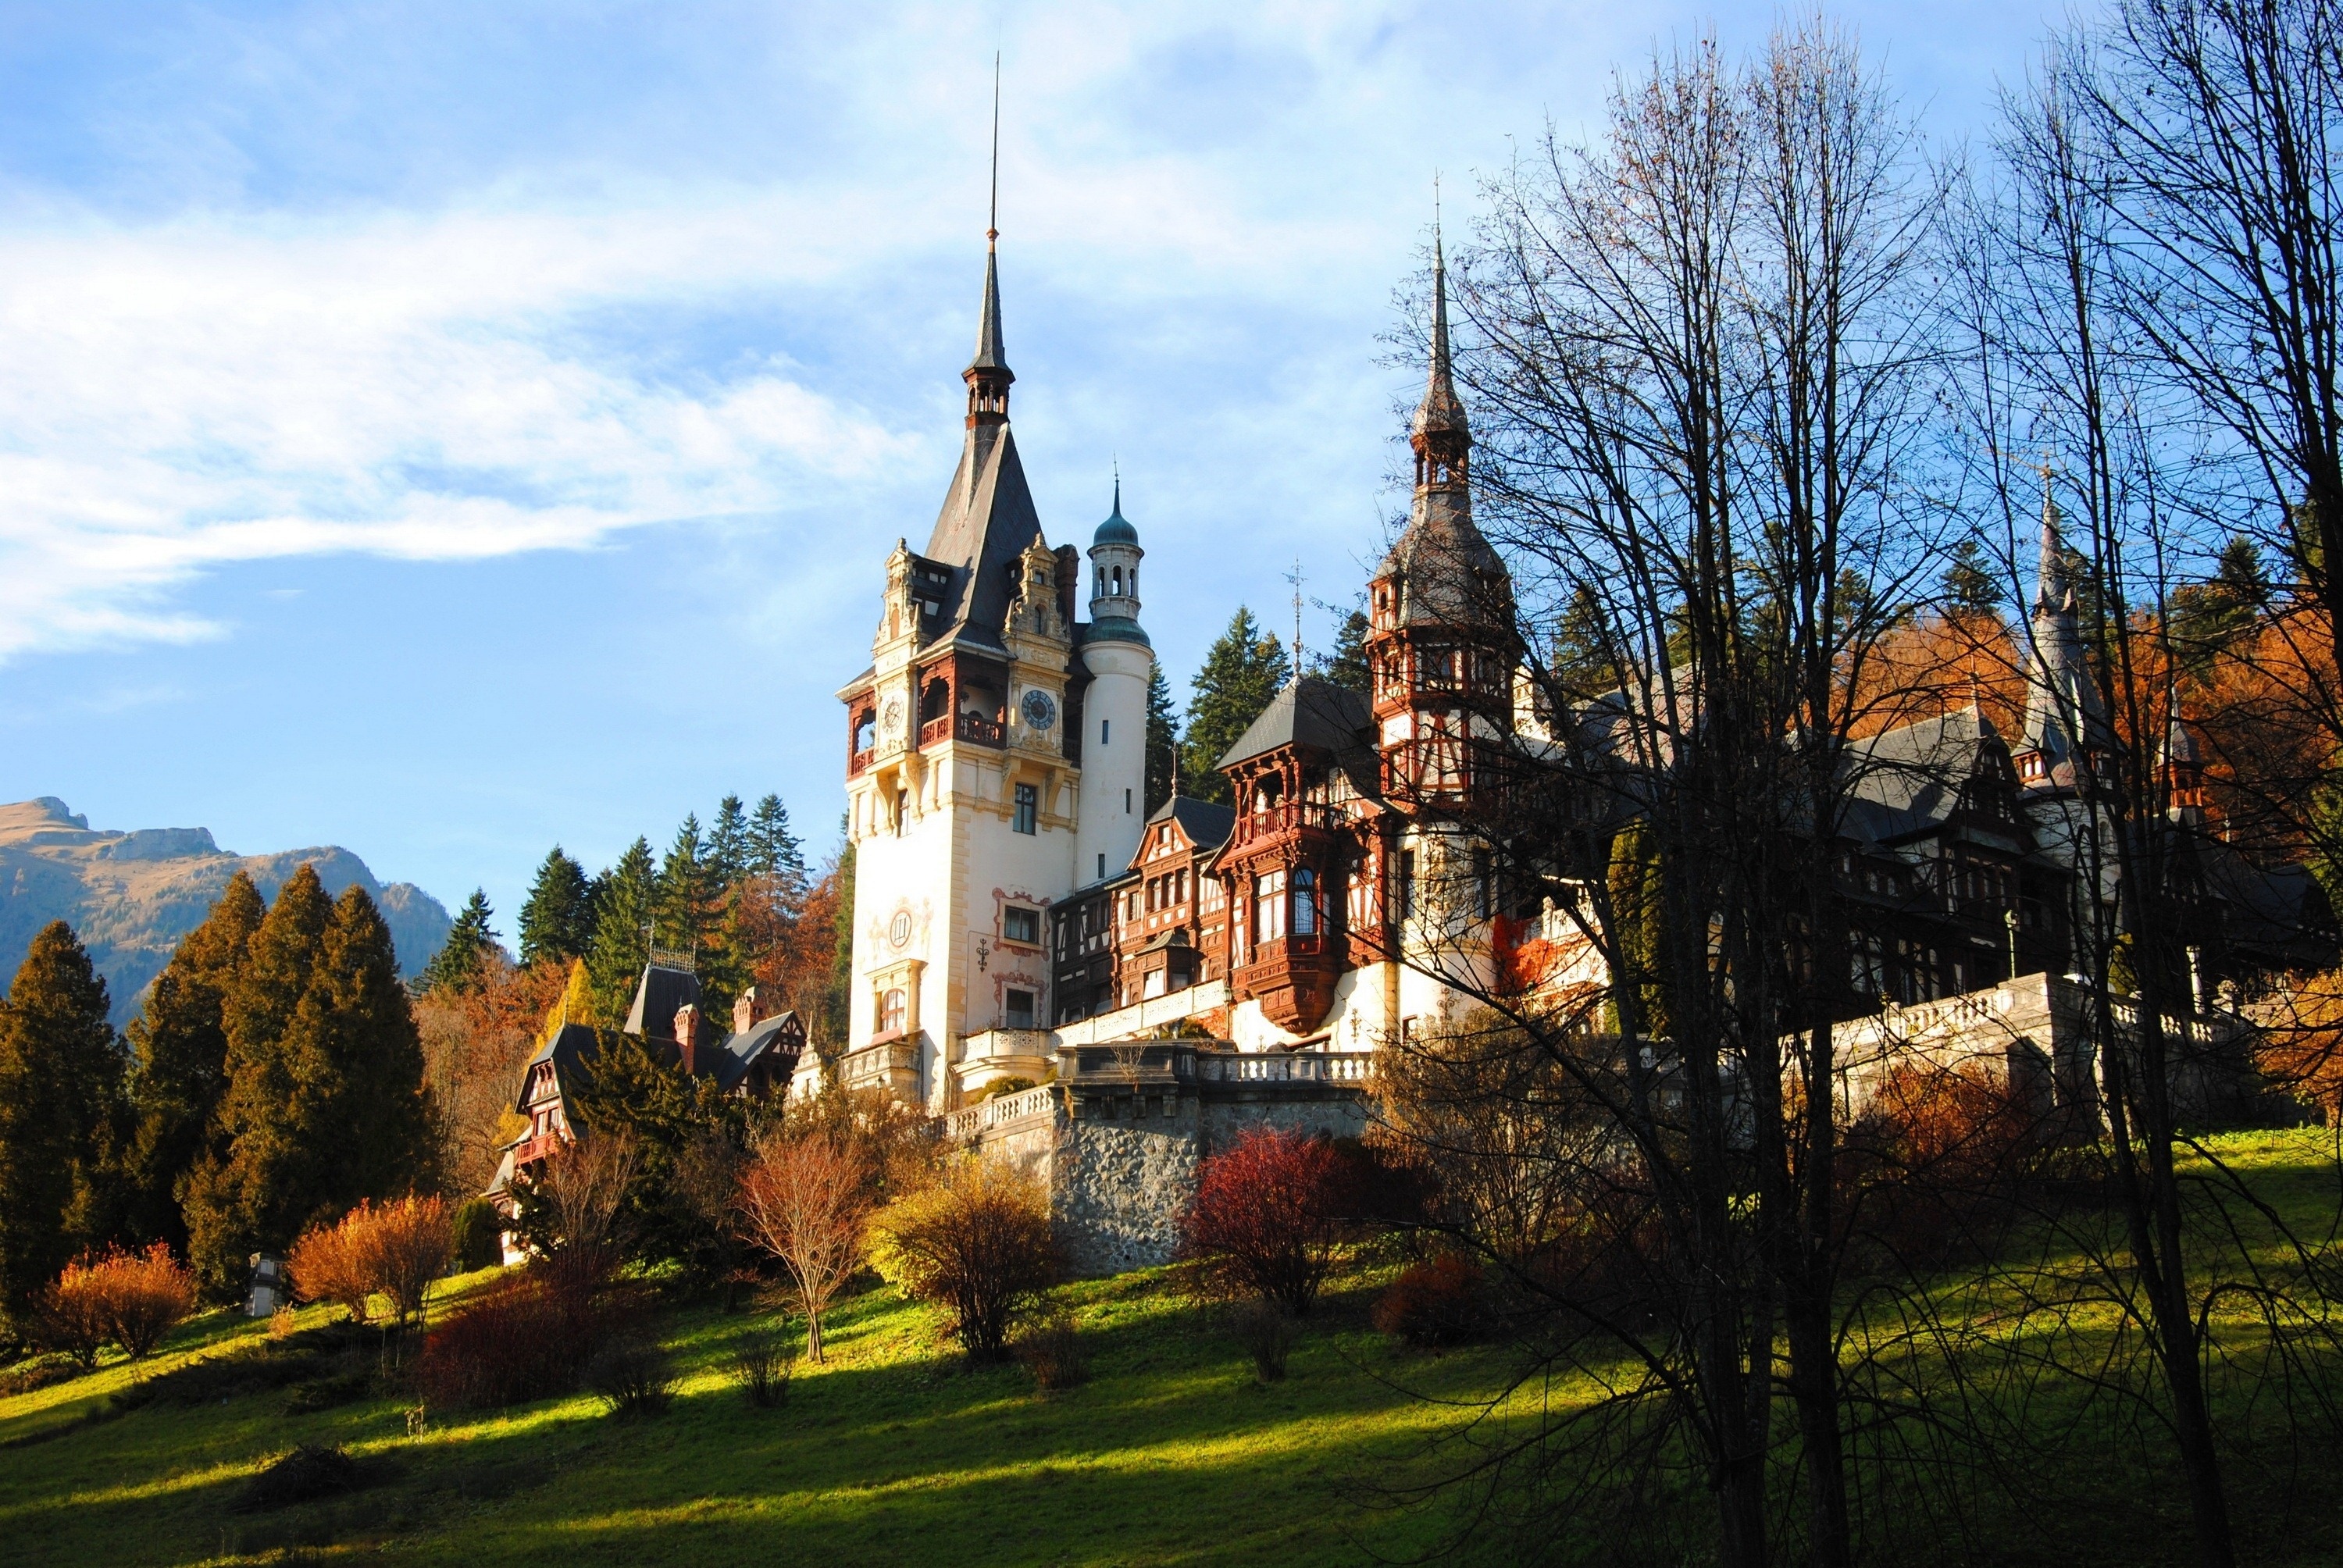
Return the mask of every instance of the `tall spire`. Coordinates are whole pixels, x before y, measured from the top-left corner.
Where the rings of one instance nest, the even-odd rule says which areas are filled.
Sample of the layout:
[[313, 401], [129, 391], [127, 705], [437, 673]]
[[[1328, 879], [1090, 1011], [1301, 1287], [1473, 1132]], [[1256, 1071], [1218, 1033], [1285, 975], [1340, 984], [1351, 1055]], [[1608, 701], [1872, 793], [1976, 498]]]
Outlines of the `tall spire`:
[[1008, 390], [1015, 377], [1006, 363], [1002, 339], [996, 251], [998, 234], [998, 160], [1000, 110], [1000, 59], [997, 54], [993, 112], [985, 282], [975, 352], [962, 377], [969, 387], [968, 425], [1005, 422], [1008, 411]]
[[2060, 530], [2061, 518], [2052, 488], [2051, 467], [2046, 457], [2040, 466], [2043, 497], [2036, 613], [2056, 612], [2069, 608], [2073, 591], [2067, 581]]
[[1454, 387], [1446, 300], [1444, 251], [1436, 212], [1435, 216], [1434, 300], [1426, 389], [1411, 426], [1411, 446], [1416, 451], [1417, 486], [1463, 482], [1471, 441], [1467, 415]]

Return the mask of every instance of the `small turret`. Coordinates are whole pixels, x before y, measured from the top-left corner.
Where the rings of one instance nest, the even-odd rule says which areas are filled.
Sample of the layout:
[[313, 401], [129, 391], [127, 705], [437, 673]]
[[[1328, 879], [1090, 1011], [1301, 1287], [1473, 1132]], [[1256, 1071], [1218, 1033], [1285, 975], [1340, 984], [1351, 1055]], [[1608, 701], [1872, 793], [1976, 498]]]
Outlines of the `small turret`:
[[1145, 642], [1145, 637], [1137, 625], [1141, 606], [1139, 591], [1139, 568], [1143, 554], [1136, 529], [1121, 513], [1119, 475], [1111, 514], [1097, 528], [1089, 554], [1092, 564], [1093, 582], [1089, 606], [1093, 638], [1105, 637]]

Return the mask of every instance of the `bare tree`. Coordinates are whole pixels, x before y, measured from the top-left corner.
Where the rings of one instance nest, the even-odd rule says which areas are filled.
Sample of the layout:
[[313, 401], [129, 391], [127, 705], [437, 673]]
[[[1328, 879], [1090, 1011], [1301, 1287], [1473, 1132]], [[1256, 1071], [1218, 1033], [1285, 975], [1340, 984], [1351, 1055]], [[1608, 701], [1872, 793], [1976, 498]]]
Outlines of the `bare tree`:
[[828, 1131], [798, 1135], [767, 1137], [738, 1176], [737, 1210], [752, 1241], [786, 1268], [808, 1322], [808, 1355], [818, 1363], [823, 1357], [822, 1319], [836, 1293], [862, 1264], [866, 1230], [871, 1211], [868, 1163], [846, 1140]]

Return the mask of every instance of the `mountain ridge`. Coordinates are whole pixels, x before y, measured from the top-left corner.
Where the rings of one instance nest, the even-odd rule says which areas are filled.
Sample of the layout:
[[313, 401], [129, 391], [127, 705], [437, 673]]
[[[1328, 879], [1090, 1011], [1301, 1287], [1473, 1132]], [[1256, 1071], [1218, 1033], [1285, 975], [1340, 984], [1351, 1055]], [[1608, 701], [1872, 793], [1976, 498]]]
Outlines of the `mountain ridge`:
[[38, 930], [55, 919], [70, 922], [108, 984], [114, 1020], [119, 1027], [136, 1014], [146, 989], [186, 932], [198, 925], [236, 870], [245, 870], [267, 900], [306, 862], [313, 864], [329, 894], [359, 884], [378, 905], [392, 935], [402, 975], [417, 974], [443, 942], [452, 921], [446, 907], [411, 882], [381, 883], [361, 858], [340, 846], [316, 846], [248, 857], [222, 849], [205, 827], [96, 830], [56, 796], [0, 805], [0, 986], [9, 982]]

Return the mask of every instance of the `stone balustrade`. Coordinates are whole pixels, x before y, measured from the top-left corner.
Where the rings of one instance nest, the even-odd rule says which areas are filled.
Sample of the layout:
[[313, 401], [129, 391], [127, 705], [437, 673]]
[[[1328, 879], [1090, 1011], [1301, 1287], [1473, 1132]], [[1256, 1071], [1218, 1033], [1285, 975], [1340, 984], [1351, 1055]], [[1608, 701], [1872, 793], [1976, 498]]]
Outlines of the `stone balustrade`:
[[1055, 1115], [1060, 1090], [1055, 1085], [1046, 1084], [992, 1098], [940, 1117], [940, 1133], [948, 1141], [965, 1142], [980, 1137], [987, 1131], [1025, 1121]]

